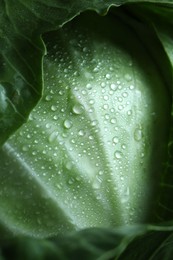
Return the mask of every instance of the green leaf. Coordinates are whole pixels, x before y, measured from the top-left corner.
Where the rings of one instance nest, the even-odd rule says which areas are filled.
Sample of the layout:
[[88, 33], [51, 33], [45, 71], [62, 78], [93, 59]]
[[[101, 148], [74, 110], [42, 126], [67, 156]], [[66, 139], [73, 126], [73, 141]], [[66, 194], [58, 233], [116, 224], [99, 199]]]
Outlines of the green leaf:
[[173, 235], [172, 230], [168, 230], [164, 227], [160, 227], [155, 230], [156, 226], [138, 226], [140, 225], [130, 227], [113, 229], [93, 228], [71, 233], [67, 235], [59, 236], [45, 240], [33, 239], [32, 238], [20, 237], [6, 241], [1, 244], [1, 253], [4, 259], [12, 259], [10, 258], [31, 260], [52, 259], [69, 260], [67, 259], [102, 260], [118, 259], [127, 260], [135, 260], [142, 259], [140, 260], [150, 259], [155, 260], [160, 259], [171, 260], [173, 251], [172, 247], [173, 239]]
[[40, 98], [42, 93], [42, 87], [43, 83], [42, 78], [42, 58], [45, 52], [43, 44], [40, 38], [41, 33], [58, 28], [63, 24], [82, 11], [91, 8], [101, 12], [105, 12], [112, 1], [107, 2], [106, 4], [102, 3], [98, 4], [98, 2], [94, 3], [87, 2], [83, 4], [79, 1], [75, 1], [75, 5], [72, 1], [28, 1], [0, 0], [0, 84], [0, 146], [4, 143], [9, 136], [27, 120], [29, 114]]
[[[41, 34], [48, 31], [57, 29], [65, 23], [70, 20], [81, 12], [90, 9], [102, 14], [106, 14], [110, 6], [118, 6], [127, 3], [144, 2], [142, 1], [137, 1], [115, 0], [103, 1], [98, 0], [92, 1], [84, 1], [78, 0], [74, 1], [48, 0], [38, 0], [40, 1], [30, 0], [21, 1], [17, 0], [0, 0], [0, 84], [0, 145], [2, 145], [15, 130], [19, 128], [27, 119], [31, 111], [39, 100], [42, 94], [43, 83], [42, 78], [42, 58], [45, 52], [43, 44], [40, 38]], [[148, 2], [166, 3], [172, 3], [172, 1], [153, 1]]]
[[41, 240], [22, 237], [17, 238], [9, 240], [7, 240], [1, 244], [1, 248], [2, 256], [6, 259], [10, 259], [10, 258], [31, 260], [46, 259], [62, 259], [60, 260], [77, 259], [92, 260], [99, 259], [101, 260], [112, 259], [121, 255], [122, 253], [134, 238], [134, 236], [138, 236], [147, 231], [143, 226], [134, 227], [114, 230], [100, 228], [100, 229], [95, 228], [83, 230], [79, 232], [74, 232], [68, 235], [58, 236], [48, 240]]
[[[101, 17], [89, 11], [67, 24], [60, 30], [44, 34], [43, 39], [47, 50], [47, 54], [44, 59], [44, 83], [45, 87], [43, 97], [31, 114], [27, 123], [6, 143], [1, 151], [0, 174], [0, 203], [1, 207], [0, 218], [1, 222], [16, 234], [20, 233], [34, 236], [43, 237], [72, 230], [90, 227], [110, 227], [148, 221], [153, 215], [152, 209], [155, 205], [155, 198], [159, 192], [158, 186], [166, 157], [167, 141], [170, 119], [171, 103], [168, 83], [163, 76], [169, 65], [166, 61], [166, 57], [161, 45], [150, 28], [125, 14], [124, 9], [119, 9], [105, 17]], [[162, 61], [158, 63], [154, 55], [155, 51], [162, 57]], [[150, 39], [150, 46], [143, 41], [141, 35], [146, 39]]]
[[[172, 99], [172, 93], [173, 87], [172, 89], [173, 76], [172, 72], [173, 66], [173, 35], [172, 31], [173, 21], [173, 8], [166, 6], [158, 6], [153, 9], [152, 5], [143, 4], [141, 5], [136, 5], [135, 9], [131, 8], [132, 13], [136, 15], [146, 22], [150, 24], [154, 29], [157, 35], [163, 46], [163, 48], [170, 62], [171, 73], [165, 77], [169, 78], [170, 82], [171, 91], [170, 96]], [[156, 216], [159, 221], [173, 221], [173, 204], [170, 199], [173, 195], [173, 184], [172, 186], [173, 180], [173, 151], [172, 147], [173, 143], [172, 144], [173, 136], [173, 112], [171, 112], [171, 120], [170, 118], [171, 125], [169, 134], [168, 149], [168, 158], [165, 169], [160, 182], [160, 193], [158, 197], [157, 207], [156, 212]], [[159, 60], [163, 59], [158, 55]], [[173, 107], [171, 110], [173, 111]]]
[[173, 251], [172, 245], [173, 241], [173, 232], [171, 231], [161, 231], [157, 230], [159, 231], [151, 231], [147, 233], [146, 234], [136, 238], [130, 243], [118, 259], [122, 260], [131, 259], [135, 260], [139, 259], [143, 260], [148, 259], [156, 260], [159, 259], [170, 260], [172, 259]]

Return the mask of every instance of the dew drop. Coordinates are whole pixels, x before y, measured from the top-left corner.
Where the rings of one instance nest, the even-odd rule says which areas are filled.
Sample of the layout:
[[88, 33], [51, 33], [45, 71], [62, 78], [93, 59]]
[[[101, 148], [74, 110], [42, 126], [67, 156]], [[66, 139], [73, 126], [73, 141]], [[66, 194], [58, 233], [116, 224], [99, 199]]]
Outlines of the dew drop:
[[108, 104], [104, 104], [103, 107], [104, 110], [107, 110], [109, 108]]
[[52, 126], [48, 123], [45, 125], [47, 129], [50, 129], [51, 127]]
[[24, 152], [28, 151], [29, 149], [29, 147], [27, 146], [23, 146], [22, 149]]
[[110, 120], [111, 124], [115, 124], [116, 122], [116, 118], [113, 118]]
[[57, 109], [58, 108], [54, 105], [53, 106], [52, 104], [51, 109], [54, 113]]
[[134, 138], [136, 141], [140, 141], [142, 138], [142, 130], [140, 128], [136, 128], [134, 132]]
[[99, 189], [101, 185], [101, 183], [95, 180], [92, 185], [94, 189]]
[[65, 166], [67, 168], [65, 169], [71, 170], [73, 166], [73, 165], [70, 161], [68, 162], [67, 162]]
[[89, 82], [86, 86], [87, 89], [90, 90], [92, 89], [92, 86]]
[[121, 98], [120, 96], [118, 99], [119, 102], [122, 102], [123, 100], [122, 96]]
[[91, 123], [91, 126], [95, 126], [99, 123], [98, 122], [97, 120], [93, 120]]
[[111, 84], [110, 87], [111, 90], [115, 91], [117, 89], [117, 85], [113, 84]]
[[103, 81], [101, 84], [102, 89], [103, 87], [104, 89], [106, 85]]
[[58, 115], [54, 115], [53, 119], [56, 120], [58, 119]]
[[103, 171], [101, 170], [97, 173], [101, 176], [103, 175]]
[[72, 109], [73, 113], [79, 115], [80, 113], [81, 115], [84, 109], [84, 107], [80, 104], [75, 104]]
[[99, 68], [97, 67], [96, 66], [93, 70], [94, 73], [98, 73], [99, 72]]
[[120, 85], [122, 83], [118, 80], [117, 79], [117, 84]]
[[111, 79], [111, 75], [110, 74], [106, 74], [105, 78], [106, 76], [106, 79]]
[[128, 94], [127, 92], [123, 92], [122, 96], [125, 98], [129, 95]]
[[105, 114], [105, 119], [108, 120], [109, 118], [109, 114]]
[[52, 132], [49, 137], [49, 142], [51, 142], [49, 143], [54, 142], [58, 135], [58, 132]]
[[109, 98], [106, 94], [103, 98], [106, 102]]
[[126, 149], [126, 145], [124, 144], [123, 143], [121, 147], [123, 147], [121, 148], [125, 150]]
[[128, 74], [126, 74], [125, 77], [126, 81], [128, 81], [128, 82], [132, 80], [132, 77]]
[[123, 155], [122, 152], [121, 152], [117, 150], [116, 152], [115, 150], [115, 154], [114, 154], [116, 159], [121, 159]]
[[88, 93], [84, 90], [82, 90], [82, 94], [85, 95]]
[[132, 90], [134, 89], [134, 85], [130, 85], [129, 89]]
[[82, 50], [84, 50], [82, 51], [86, 53], [88, 50], [87, 46], [86, 48], [85, 46]]
[[60, 96], [61, 96], [65, 93], [61, 90], [58, 92]]
[[120, 111], [124, 108], [123, 107], [122, 105], [119, 105], [118, 108]]
[[45, 98], [46, 101], [50, 101], [52, 98], [52, 96], [51, 95], [47, 95]]
[[89, 104], [93, 105], [95, 103], [94, 99], [90, 99], [89, 102]]
[[66, 129], [70, 129], [72, 126], [72, 122], [69, 120], [67, 118], [64, 122], [64, 126]]
[[127, 113], [128, 116], [132, 115], [132, 110], [128, 110]]
[[142, 158], [146, 155], [144, 153], [141, 153], [141, 158]]
[[82, 130], [79, 130], [78, 135], [80, 136], [84, 136], [85, 134], [84, 130], [80, 129]]
[[117, 144], [119, 141], [118, 137], [115, 136], [113, 139], [113, 143]]

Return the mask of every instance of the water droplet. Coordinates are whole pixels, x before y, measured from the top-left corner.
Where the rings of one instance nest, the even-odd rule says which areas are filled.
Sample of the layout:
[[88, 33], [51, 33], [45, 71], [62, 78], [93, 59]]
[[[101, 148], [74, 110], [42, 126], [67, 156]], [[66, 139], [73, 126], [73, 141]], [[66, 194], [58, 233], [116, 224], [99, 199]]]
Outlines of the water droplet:
[[98, 73], [99, 72], [99, 68], [97, 67], [96, 66], [93, 70], [94, 73]]
[[101, 176], [103, 175], [103, 171], [101, 170], [97, 173]]
[[82, 94], [85, 95], [88, 93], [84, 90], [82, 90]]
[[92, 86], [89, 82], [86, 86], [87, 89], [90, 90], [92, 89]]
[[109, 108], [108, 104], [104, 104], [103, 107], [104, 110], [107, 110]]
[[53, 119], [56, 120], [58, 119], [58, 115], [54, 115]]
[[113, 118], [110, 120], [111, 124], [115, 124], [117, 120], [115, 119], [117, 118]]
[[128, 82], [132, 80], [132, 77], [128, 74], [126, 74], [125, 77], [126, 81], [128, 81]]
[[122, 110], [123, 108], [122, 104], [121, 106], [120, 104], [118, 107], [119, 110]]
[[84, 130], [80, 129], [82, 130], [79, 130], [78, 135], [80, 136], [84, 136], [85, 134]]
[[93, 105], [95, 103], [94, 99], [90, 99], [89, 102], [89, 104]]
[[101, 185], [101, 182], [97, 181], [99, 180], [94, 180], [93, 184], [92, 185], [94, 189], [99, 189]]
[[61, 96], [65, 93], [61, 90], [58, 92], [60, 96]]
[[132, 110], [128, 110], [127, 113], [128, 116], [132, 115]]
[[82, 52], [87, 52], [88, 50], [87, 46], [86, 48], [85, 46], [82, 50], [84, 51]]
[[123, 92], [122, 96], [125, 98], [129, 95], [128, 94], [127, 92]]
[[132, 90], [134, 89], [134, 85], [130, 85], [129, 89]]
[[110, 74], [106, 74], [105, 78], [106, 76], [106, 79], [111, 79], [111, 75]]
[[113, 139], [113, 143], [117, 144], [119, 141], [118, 137], [115, 136]]
[[72, 122], [69, 120], [67, 118], [64, 122], [64, 126], [66, 129], [70, 129], [72, 126]]
[[70, 161], [68, 162], [67, 162], [65, 166], [67, 168], [65, 169], [71, 170], [73, 166], [73, 165]]
[[142, 138], [142, 130], [140, 128], [136, 128], [134, 132], [134, 138], [136, 141], [140, 141]]
[[144, 153], [141, 153], [141, 158], [142, 158], [146, 155]]
[[54, 142], [58, 135], [58, 132], [55, 132], [55, 131], [51, 133], [49, 137], [49, 142]]
[[47, 129], [50, 129], [51, 127], [52, 126], [48, 123], [45, 125]]
[[103, 87], [104, 89], [106, 85], [103, 81], [101, 84], [102, 89]]
[[123, 193], [122, 202], [123, 203], [125, 203], [129, 200], [130, 190], [128, 186], [124, 191]]
[[117, 79], [117, 84], [120, 85], [122, 83], [118, 80]]
[[105, 114], [105, 119], [108, 120], [109, 118], [109, 114]]
[[84, 107], [80, 104], [75, 104], [72, 109], [73, 113], [79, 115], [80, 113], [81, 115], [84, 109]]
[[98, 122], [97, 120], [93, 120], [91, 123], [91, 126], [95, 126], [99, 123]]
[[125, 150], [126, 149], [126, 145], [124, 144], [123, 143], [121, 147], [123, 147], [121, 148]]
[[117, 152], [116, 150], [114, 154], [116, 159], [121, 159], [123, 155], [122, 152], [121, 152], [117, 150]]
[[51, 95], [47, 95], [45, 98], [46, 101], [50, 101], [52, 98], [52, 96]]
[[117, 85], [113, 84], [111, 84], [110, 87], [111, 90], [115, 91], [117, 89]]
[[22, 147], [22, 149], [24, 152], [29, 150], [29, 147], [25, 145]]
[[52, 104], [51, 109], [54, 113], [57, 109], [58, 108], [54, 105], [53, 106]]
[[123, 100], [122, 96], [121, 98], [120, 96], [118, 99], [119, 102], [122, 102]]
[[109, 98], [106, 94], [103, 98], [106, 102]]

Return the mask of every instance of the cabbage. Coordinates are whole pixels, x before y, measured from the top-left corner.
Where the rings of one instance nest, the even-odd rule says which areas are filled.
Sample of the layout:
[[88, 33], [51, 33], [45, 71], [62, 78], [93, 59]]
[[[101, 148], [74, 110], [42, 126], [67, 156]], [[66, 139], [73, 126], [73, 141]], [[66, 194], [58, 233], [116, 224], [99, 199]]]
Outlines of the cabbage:
[[[26, 248], [36, 243], [28, 237], [40, 238], [57, 237], [53, 244], [48, 240], [38, 240], [38, 248], [44, 247], [60, 257], [54, 247], [73, 255], [77, 257], [70, 247], [72, 240], [79, 250], [88, 250], [87, 259], [95, 259], [111, 250], [106, 259], [119, 256], [126, 257], [126, 252], [133, 259], [136, 244], [139, 252], [137, 260], [141, 255], [143, 243], [147, 244], [157, 236], [170, 241], [172, 230], [172, 214], [173, 206], [170, 200], [172, 192], [172, 76], [173, 57], [171, 36], [173, 11], [171, 1], [149, 1], [153, 3], [137, 3], [142, 1], [96, 1], [92, 3], [79, 1], [64, 3], [60, 1], [45, 1], [15, 1], [15, 10], [13, 1], [0, 2], [1, 7], [0, 50], [1, 64], [0, 81], [0, 123], [2, 147], [0, 151], [0, 226], [3, 237], [15, 237], [14, 247], [26, 242]], [[101, 251], [96, 255], [93, 250], [81, 246], [77, 238], [86, 240]], [[151, 248], [159, 247], [163, 240], [159, 239]], [[148, 250], [143, 259], [147, 259], [152, 254]], [[110, 245], [101, 250], [101, 243]], [[26, 240], [20, 240], [20, 236], [27, 236]], [[64, 243], [59, 239], [63, 235]], [[95, 246], [95, 240], [101, 241]], [[137, 2], [129, 4], [125, 2]]]

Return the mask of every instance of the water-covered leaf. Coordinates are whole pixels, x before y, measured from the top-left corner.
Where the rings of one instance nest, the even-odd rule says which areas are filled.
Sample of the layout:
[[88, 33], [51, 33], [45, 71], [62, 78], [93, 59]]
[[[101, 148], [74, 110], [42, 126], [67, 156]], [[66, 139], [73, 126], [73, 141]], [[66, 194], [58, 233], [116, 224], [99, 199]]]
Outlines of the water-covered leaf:
[[[166, 62], [162, 67], [162, 63], [156, 65], [155, 58], [151, 54], [152, 48], [156, 50], [164, 60], [165, 54], [150, 28], [138, 22], [120, 10], [103, 18], [90, 12], [84, 14], [69, 23], [60, 30], [44, 34], [43, 39], [47, 49], [47, 54], [44, 59], [44, 94], [42, 99], [31, 114], [29, 120], [4, 146], [1, 152], [0, 173], [0, 183], [1, 187], [0, 202], [1, 207], [0, 218], [2, 223], [16, 233], [22, 233], [42, 237], [77, 229], [89, 227], [109, 227], [144, 222], [150, 219], [155, 202], [155, 198], [166, 155], [167, 134], [169, 129], [170, 107], [169, 89], [161, 71], [166, 69]], [[145, 39], [150, 38], [151, 49], [143, 43], [141, 33]]]

